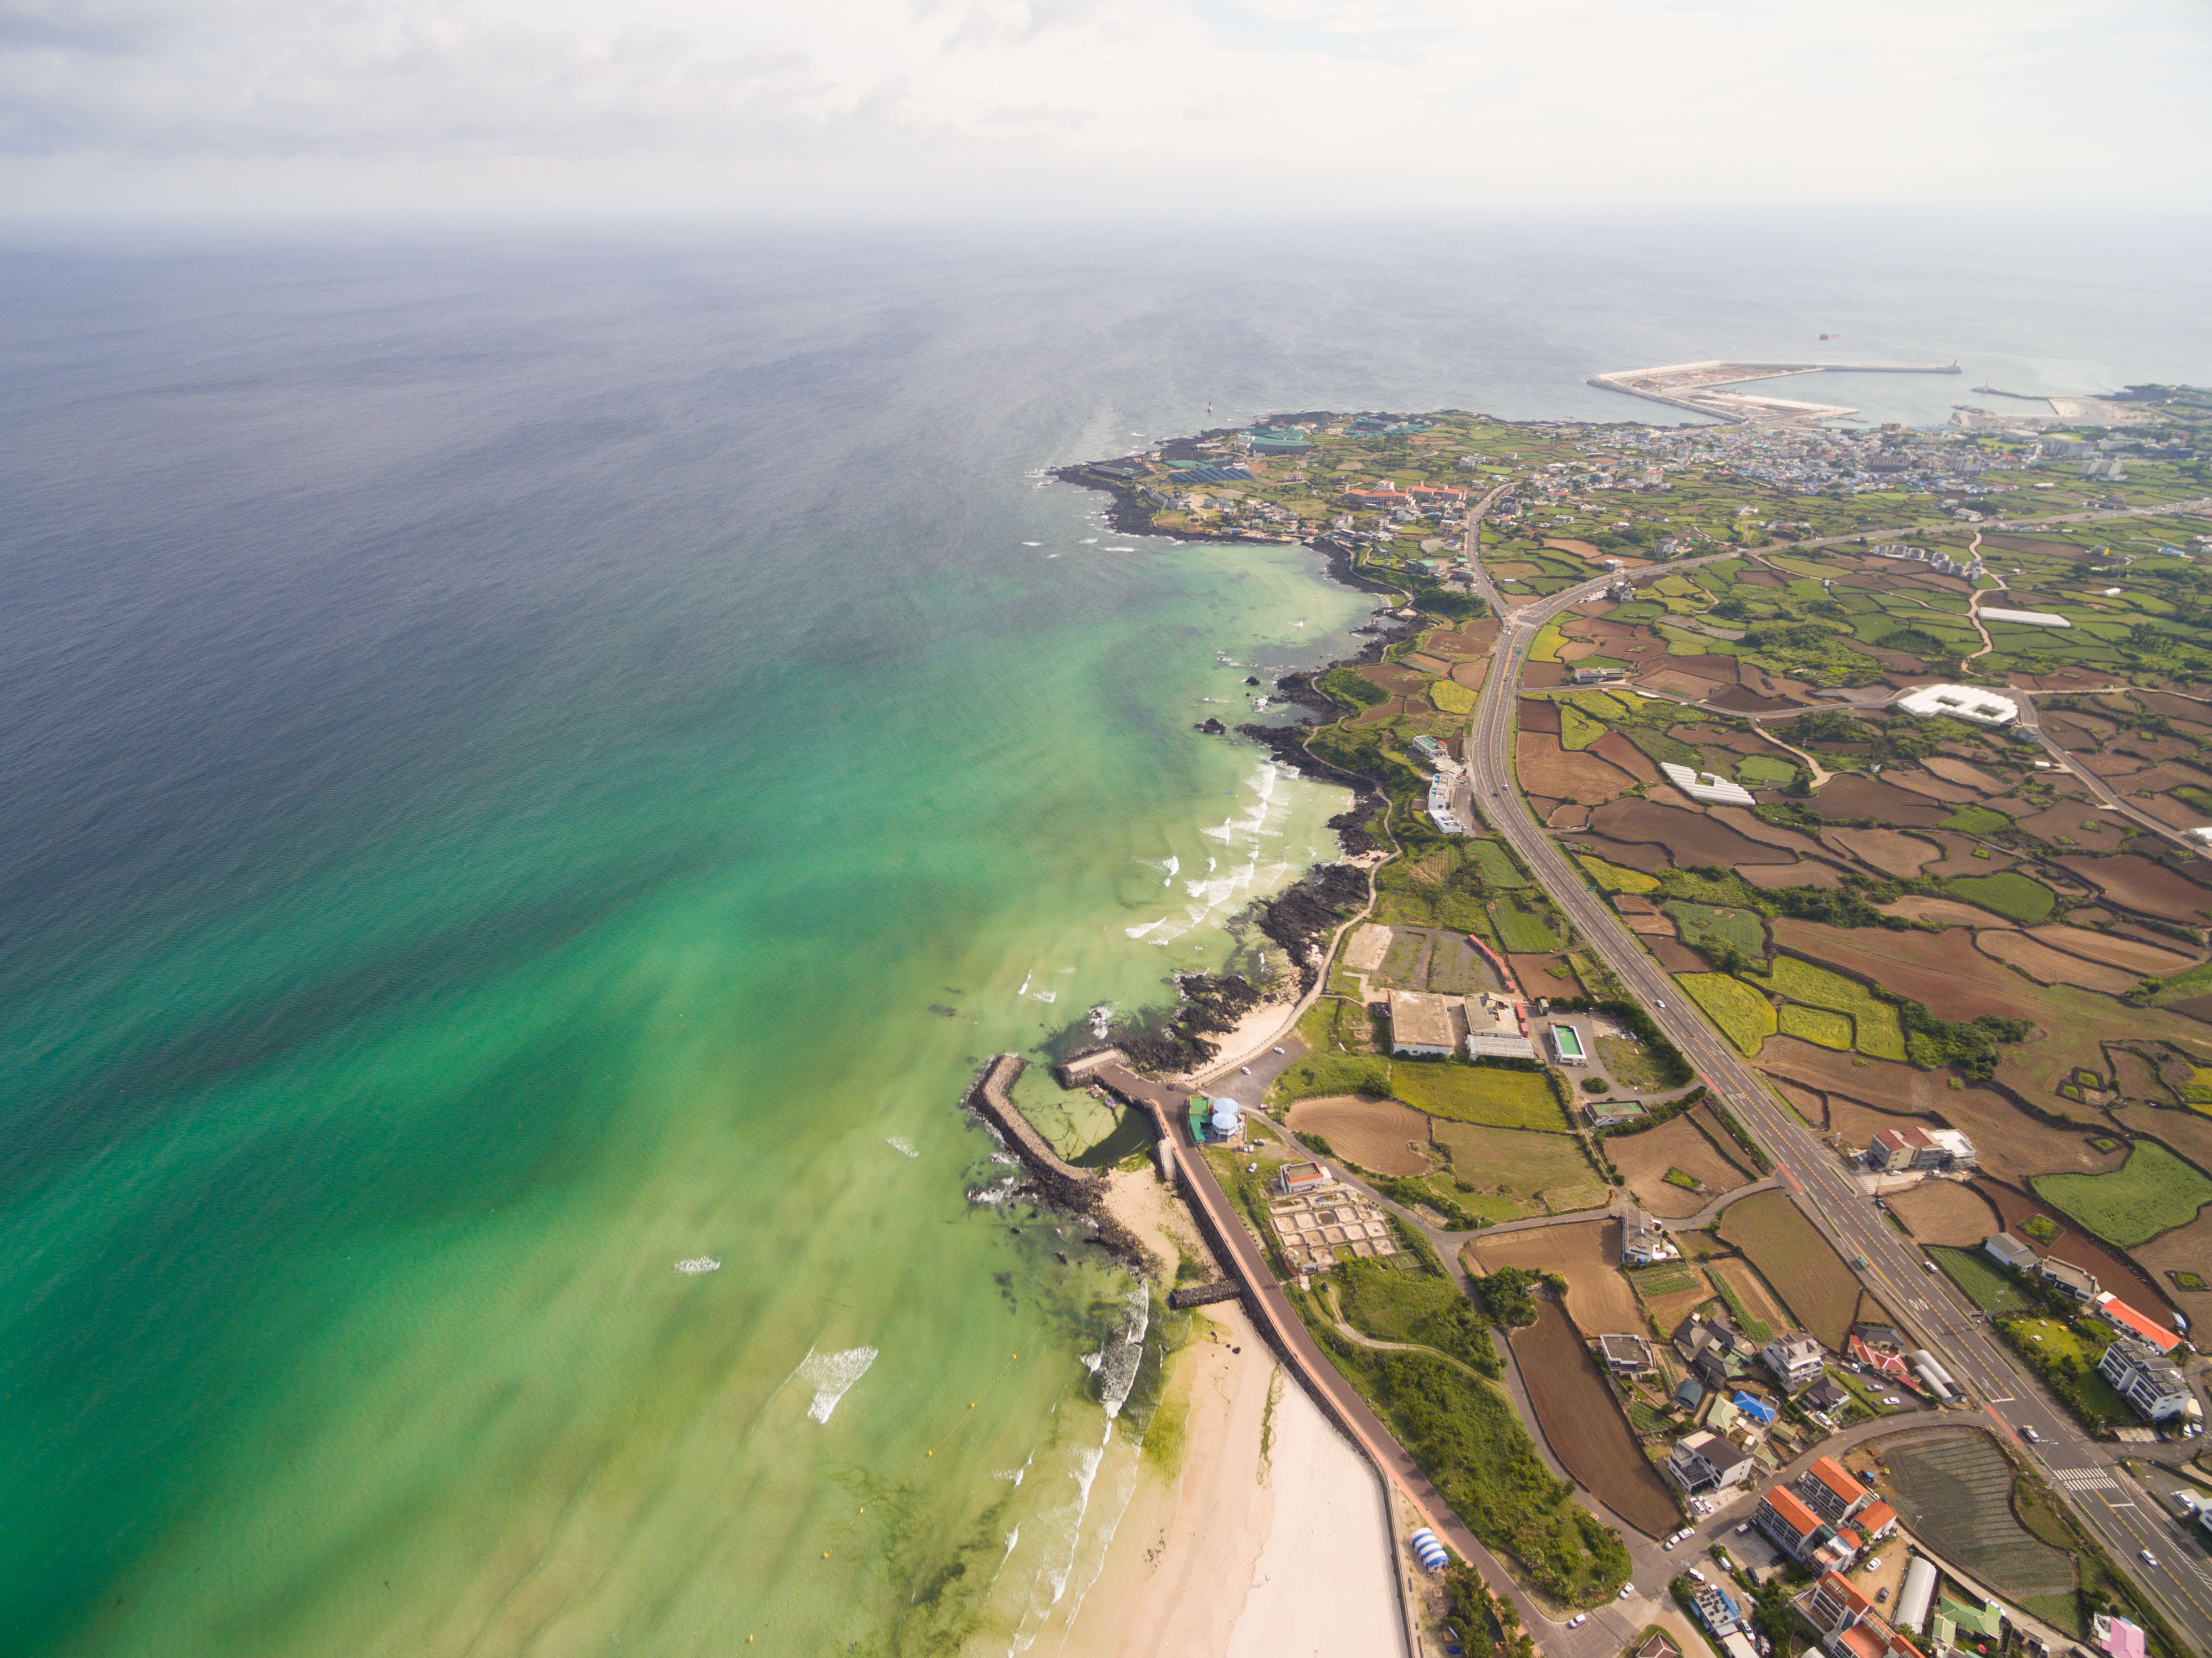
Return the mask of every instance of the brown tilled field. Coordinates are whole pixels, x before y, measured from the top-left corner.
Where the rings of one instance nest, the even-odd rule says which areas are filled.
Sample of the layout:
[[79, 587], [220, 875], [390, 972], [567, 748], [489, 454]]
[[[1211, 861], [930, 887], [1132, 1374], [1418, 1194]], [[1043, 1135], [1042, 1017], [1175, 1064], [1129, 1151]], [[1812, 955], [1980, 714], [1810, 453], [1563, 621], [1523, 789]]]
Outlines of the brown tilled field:
[[[1746, 1182], [1746, 1176], [1716, 1150], [1702, 1131], [1686, 1115], [1641, 1133], [1607, 1139], [1604, 1146], [1629, 1187], [1651, 1213], [1670, 1219], [1695, 1215], [1720, 1194]], [[1704, 1182], [1704, 1190], [1694, 1192], [1665, 1181], [1669, 1169], [1677, 1169]]]
[[1723, 1214], [1717, 1229], [1722, 1237], [1739, 1248], [1784, 1301], [1800, 1324], [1832, 1350], [1840, 1350], [1857, 1309], [1861, 1286], [1850, 1269], [1783, 1191], [1757, 1193], [1734, 1205]]
[[1644, 1299], [1650, 1328], [1658, 1339], [1669, 1339], [1686, 1318], [1715, 1299], [1713, 1289], [1703, 1276], [1703, 1269], [1692, 1266], [1687, 1269], [1698, 1275], [1693, 1288], [1662, 1296], [1648, 1296]]
[[1567, 1307], [1577, 1324], [1594, 1333], [1639, 1331], [1643, 1327], [1632, 1291], [1618, 1267], [1621, 1230], [1620, 1221], [1607, 1219], [1486, 1236], [1480, 1234], [1462, 1251], [1471, 1270], [1486, 1273], [1505, 1266], [1559, 1273], [1568, 1280]]
[[1656, 783], [1662, 779], [1655, 762], [1617, 732], [1609, 732], [1590, 745], [1587, 752], [1599, 756], [1625, 771], [1642, 783]]
[[1563, 727], [1558, 707], [1549, 698], [1523, 698], [1518, 700], [1516, 706], [1516, 723], [1522, 732], [1540, 732], [1558, 735]]
[[1956, 926], [2003, 928], [2014, 925], [2003, 918], [1958, 900], [1921, 894], [1906, 894], [1894, 900], [1875, 906], [1880, 912], [1912, 920], [1934, 922], [1947, 926]]
[[[1723, 1278], [1753, 1318], [1765, 1324], [1771, 1334], [1780, 1334], [1800, 1327], [1800, 1323], [1765, 1283], [1756, 1270], [1746, 1260], [1725, 1258], [1710, 1262], [1707, 1271]], [[1757, 1331], [1746, 1332], [1758, 1339]]]
[[1926, 841], [1891, 829], [1825, 829], [1822, 839], [1881, 873], [1893, 877], [1910, 878], [1941, 855], [1940, 849]]
[[2141, 914], [2171, 919], [2212, 918], [2212, 892], [2160, 864], [2132, 853], [2108, 858], [2067, 857], [2055, 860], [2093, 885], [2110, 901]]
[[1664, 845], [1679, 866], [1776, 864], [1789, 862], [1789, 853], [1760, 845], [1701, 812], [1661, 805], [1651, 800], [1632, 799], [1615, 801], [1592, 817], [1594, 830], [1619, 841]]
[[1516, 768], [1522, 787], [1528, 793], [1593, 805], [1613, 799], [1631, 785], [1632, 778], [1589, 752], [1562, 750], [1557, 738], [1547, 733], [1523, 731], [1516, 735]]
[[1572, 1477], [1621, 1518], [1656, 1540], [1680, 1524], [1680, 1510], [1657, 1472], [1643, 1454], [1638, 1442], [1580, 1334], [1554, 1300], [1541, 1301], [1538, 1323], [1511, 1333], [1510, 1345], [1540, 1429], [1554, 1455]]
[[1580, 982], [1564, 957], [1555, 955], [1514, 954], [1506, 957], [1525, 995], [1534, 997], [1573, 997], [1583, 993]]
[[2066, 983], [2116, 996], [2133, 988], [2142, 975], [2092, 962], [2049, 946], [2031, 937], [2017, 932], [1994, 930], [1976, 935], [1976, 946], [1981, 952], [2023, 972], [2041, 984]]
[[1997, 1213], [1985, 1199], [1968, 1186], [1954, 1181], [1929, 1179], [1919, 1185], [1888, 1194], [1884, 1200], [1916, 1240], [1923, 1243], [1976, 1248], [2000, 1226]]
[[1925, 771], [1916, 768], [1901, 771], [1893, 769], [1885, 773], [1883, 781], [1924, 798], [1948, 804], [1955, 805], [1980, 799], [1980, 793], [1965, 785], [1954, 783]]
[[2175, 1284], [2171, 1274], [2177, 1272], [2192, 1272], [2212, 1284], [2212, 1212], [2205, 1212], [2190, 1224], [2167, 1232], [2134, 1250], [2134, 1256], [2154, 1276], [2166, 1298], [2183, 1312], [2198, 1332], [2212, 1327], [2212, 1290], [2187, 1290]]
[[1820, 789], [1815, 799], [1818, 809], [1829, 821], [1872, 817], [1876, 823], [1904, 827], [1933, 827], [1953, 809], [1857, 773], [1837, 776]]
[[1946, 755], [1935, 755], [1924, 757], [1921, 763], [1929, 771], [1943, 779], [1973, 788], [1984, 794], [1993, 795], [2006, 793], [2010, 786], [1963, 759]]
[[1738, 866], [1735, 872], [1752, 884], [1764, 890], [1802, 885], [1833, 890], [1843, 884], [1843, 874], [1834, 865], [1808, 859], [1790, 865]]
[[2166, 1284], [2114, 1250], [2084, 1235], [2069, 1218], [2057, 1214], [2026, 1191], [1983, 1176], [1972, 1183], [1999, 1212], [2006, 1230], [2025, 1239], [2029, 1236], [2021, 1228], [2028, 1218], [2039, 1216], [2063, 1228], [2059, 1236], [2047, 1242], [2037, 1240], [2034, 1245], [2040, 1252], [2081, 1266], [2098, 1278], [2103, 1289], [2155, 1317], [2162, 1318], [2178, 1309]]
[[1322, 1096], [1300, 1100], [1291, 1107], [1288, 1123], [1294, 1132], [1322, 1135], [1346, 1160], [1383, 1175], [1410, 1175], [1425, 1173], [1431, 1165], [1425, 1151], [1413, 1148], [1428, 1145], [1431, 1121], [1425, 1114], [1394, 1101], [1362, 1099], [1355, 1096]]
[[2035, 988], [1975, 949], [1972, 934], [1961, 927], [1931, 934], [1873, 929], [1841, 930], [1791, 917], [1777, 917], [1771, 925], [1775, 942], [1795, 954], [1923, 1003], [1939, 1017], [1965, 1022], [1983, 1014], [2035, 1017], [2040, 1010]]

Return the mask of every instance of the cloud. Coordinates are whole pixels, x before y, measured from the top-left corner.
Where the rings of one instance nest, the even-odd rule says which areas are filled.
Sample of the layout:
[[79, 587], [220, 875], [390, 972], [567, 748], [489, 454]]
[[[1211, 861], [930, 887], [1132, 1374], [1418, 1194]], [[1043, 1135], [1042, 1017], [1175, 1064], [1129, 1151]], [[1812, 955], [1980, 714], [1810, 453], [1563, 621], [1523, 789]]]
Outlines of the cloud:
[[1845, 10], [1733, 0], [1560, 0], [1543, 7], [1476, 0], [829, 0], [776, 8], [666, 0], [650, 7], [585, 0], [0, 0], [0, 198], [37, 199], [42, 179], [225, 177], [231, 190], [256, 166], [380, 178], [392, 200], [486, 167], [626, 199], [769, 201], [781, 191], [853, 203], [988, 197], [1012, 185], [1165, 191], [1188, 209], [1212, 186], [1285, 206], [1322, 197], [1387, 205], [1588, 199], [2011, 199], [2086, 195], [2203, 202], [2212, 22], [2194, 1], [1864, 0]]

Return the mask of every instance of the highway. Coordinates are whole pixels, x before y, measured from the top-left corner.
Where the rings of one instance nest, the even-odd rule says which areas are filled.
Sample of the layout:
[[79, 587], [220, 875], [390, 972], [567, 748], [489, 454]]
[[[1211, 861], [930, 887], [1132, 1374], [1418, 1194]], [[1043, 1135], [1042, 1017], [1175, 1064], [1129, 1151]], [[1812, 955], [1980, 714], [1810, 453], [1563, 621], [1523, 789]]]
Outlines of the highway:
[[[2033, 1426], [2042, 1442], [2021, 1448], [2037, 1459], [2084, 1521], [2199, 1651], [2212, 1652], [2212, 1581], [2203, 1542], [2113, 1466], [2118, 1448], [2091, 1442], [2010, 1358], [1978, 1313], [1879, 1212], [1833, 1155], [1694, 1009], [1534, 818], [1516, 786], [1512, 753], [1517, 680], [1538, 629], [1575, 604], [1596, 596], [1616, 576], [1607, 575], [1513, 611], [1502, 604], [1485, 573], [1478, 580], [1502, 626], [1466, 744], [1471, 803], [1511, 847], [1599, 957], [1697, 1068], [1707, 1084], [1774, 1158], [1801, 1206], [1834, 1239], [1883, 1303], [1977, 1397], [1997, 1430], [2021, 1444], [2017, 1424]], [[2160, 1560], [2154, 1569], [2138, 1557], [2147, 1548]]]

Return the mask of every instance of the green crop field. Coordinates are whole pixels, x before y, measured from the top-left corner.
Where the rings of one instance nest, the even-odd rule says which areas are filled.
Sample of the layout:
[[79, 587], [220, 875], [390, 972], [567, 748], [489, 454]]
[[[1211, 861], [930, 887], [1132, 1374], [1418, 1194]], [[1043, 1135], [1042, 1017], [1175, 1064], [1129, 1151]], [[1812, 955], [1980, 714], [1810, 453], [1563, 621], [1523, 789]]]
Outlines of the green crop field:
[[1493, 1127], [1566, 1132], [1571, 1126], [1546, 1075], [1494, 1066], [1400, 1060], [1392, 1066], [1389, 1090], [1400, 1100], [1432, 1115]]
[[1577, 860], [1598, 886], [1605, 891], [1644, 894], [1656, 890], [1661, 884], [1656, 877], [1638, 871], [1614, 865], [1593, 855], [1577, 854]]
[[1567, 751], [1584, 750], [1607, 735], [1608, 728], [1581, 710], [1570, 705], [1562, 705], [1559, 711], [1561, 718], [1560, 746]]
[[1730, 946], [1747, 958], [1761, 958], [1765, 952], [1765, 932], [1760, 918], [1751, 911], [1675, 901], [1664, 906], [1666, 914], [1676, 921], [1681, 940], [1692, 948], [1704, 950], [1711, 941]]
[[2142, 1243], [2165, 1231], [2189, 1223], [2204, 1203], [2212, 1202], [2212, 1180], [2154, 1141], [2139, 1141], [2121, 1169], [2105, 1175], [2051, 1175], [2036, 1176], [2032, 1182], [2036, 1194], [2105, 1241], [2126, 1248]]
[[1483, 838], [1472, 841], [1469, 845], [1485, 886], [1498, 890], [1516, 890], [1528, 887], [1531, 883], [1519, 870], [1503, 845], [1495, 840]]
[[2001, 812], [1979, 805], [1967, 805], [1940, 822], [1937, 827], [1970, 835], [1989, 835], [2013, 827], [2013, 820]]
[[1779, 1011], [1779, 1033], [1784, 1035], [1794, 1037], [1841, 1052], [1852, 1047], [1854, 1036], [1854, 1023], [1851, 1016], [1828, 1009], [1790, 1004]]
[[1510, 896], [1494, 901], [1489, 908], [1500, 939], [1508, 951], [1517, 954], [1546, 954], [1559, 950], [1562, 941], [1547, 923], [1543, 913]]
[[1955, 877], [1943, 883], [1946, 891], [1959, 898], [2025, 925], [2036, 925], [2048, 919], [2056, 905], [2056, 896], [2049, 887], [2016, 872], [2008, 872], [1988, 876]]
[[1765, 987], [1796, 1004], [1848, 1015], [1854, 1026], [1853, 1038], [1859, 1051], [1878, 1058], [1902, 1060], [1906, 1057], [1904, 1033], [1895, 1009], [1855, 981], [1790, 957], [1776, 957], [1766, 980], [1750, 980], [1753, 987]]
[[1747, 1057], [1755, 1057], [1766, 1038], [1777, 1033], [1777, 1013], [1765, 997], [1747, 984], [1724, 973], [1676, 974], [1676, 980], [1722, 1032]]
[[1439, 680], [1429, 686], [1428, 694], [1431, 701], [1440, 710], [1448, 714], [1464, 714], [1472, 713], [1475, 704], [1476, 695], [1474, 690], [1450, 680]]
[[1798, 768], [1792, 761], [1780, 756], [1754, 755], [1741, 760], [1735, 768], [1738, 780], [1754, 787], [1786, 784], [1795, 777]]
[[2035, 1304], [2016, 1279], [1978, 1249], [1929, 1245], [1925, 1252], [1938, 1263], [1978, 1309], [1996, 1317], [2031, 1311]]

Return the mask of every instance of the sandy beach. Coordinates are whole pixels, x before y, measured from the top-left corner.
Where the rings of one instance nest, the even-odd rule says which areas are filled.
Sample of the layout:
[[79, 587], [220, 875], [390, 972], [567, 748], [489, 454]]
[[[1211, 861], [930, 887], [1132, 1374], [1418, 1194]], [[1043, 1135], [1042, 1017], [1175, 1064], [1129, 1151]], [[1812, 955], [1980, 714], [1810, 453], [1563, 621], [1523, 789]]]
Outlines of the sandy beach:
[[[1314, 1651], [1402, 1652], [1404, 1644], [1382, 1485], [1374, 1471], [1279, 1366], [1237, 1302], [1200, 1309], [1193, 1339], [1172, 1357], [1155, 1436], [1180, 1412], [1181, 1443], [1173, 1456], [1146, 1458], [1098, 1573], [1070, 1619], [1042, 1632], [1033, 1650], [1072, 1658], [1150, 1658], [1160, 1653], [1258, 1655]], [[1109, 1207], [1167, 1260], [1182, 1252], [1205, 1257], [1191, 1223], [1152, 1174], [1116, 1176]]]

